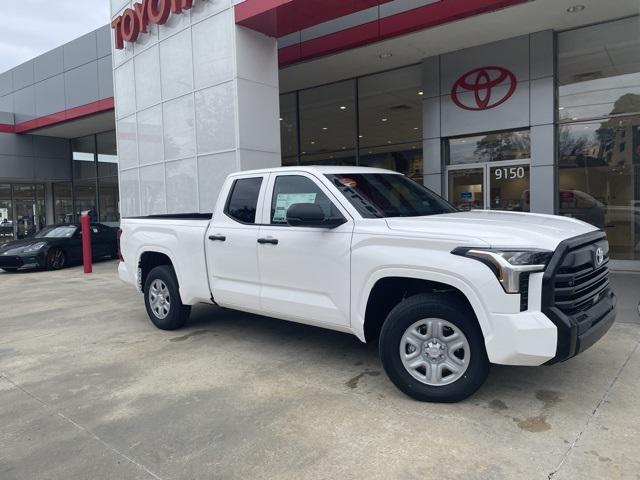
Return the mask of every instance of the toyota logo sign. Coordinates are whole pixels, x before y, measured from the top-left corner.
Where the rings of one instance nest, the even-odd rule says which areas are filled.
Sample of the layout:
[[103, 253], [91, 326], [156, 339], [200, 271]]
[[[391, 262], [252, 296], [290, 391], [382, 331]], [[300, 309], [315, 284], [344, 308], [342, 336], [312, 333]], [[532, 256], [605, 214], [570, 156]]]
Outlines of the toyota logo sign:
[[[454, 84], [451, 91], [451, 97], [454, 103], [459, 107], [466, 110], [477, 111], [487, 110], [499, 106], [508, 100], [513, 94], [517, 87], [517, 81], [515, 75], [510, 71], [504, 68], [495, 66], [487, 66], [474, 69], [462, 75]], [[506, 92], [498, 98], [495, 94], [494, 90], [504, 84], [507, 88]], [[472, 98], [461, 98], [461, 94], [468, 92], [474, 93]]]

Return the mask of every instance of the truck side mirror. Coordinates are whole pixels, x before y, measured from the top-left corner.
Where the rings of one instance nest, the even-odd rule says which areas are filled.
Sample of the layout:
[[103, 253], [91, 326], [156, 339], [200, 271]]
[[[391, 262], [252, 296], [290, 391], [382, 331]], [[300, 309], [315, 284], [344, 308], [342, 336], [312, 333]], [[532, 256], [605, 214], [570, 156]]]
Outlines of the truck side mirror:
[[287, 223], [291, 226], [299, 227], [322, 228], [327, 228], [329, 229], [338, 227], [347, 221], [343, 218], [326, 218], [324, 212], [320, 206], [315, 204], [306, 203], [302, 204], [294, 204], [289, 207], [287, 211]]

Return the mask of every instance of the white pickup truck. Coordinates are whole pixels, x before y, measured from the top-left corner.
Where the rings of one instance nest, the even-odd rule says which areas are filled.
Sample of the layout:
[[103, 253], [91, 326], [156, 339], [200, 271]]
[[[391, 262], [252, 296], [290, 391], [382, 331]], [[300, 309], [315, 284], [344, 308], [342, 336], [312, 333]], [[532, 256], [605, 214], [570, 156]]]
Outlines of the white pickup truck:
[[122, 223], [120, 277], [143, 293], [149, 318], [159, 329], [174, 330], [184, 325], [194, 304], [205, 303], [350, 333], [364, 342], [378, 341], [382, 364], [392, 382], [403, 392], [421, 401], [455, 402], [468, 397], [486, 380], [490, 364], [537, 366], [567, 360], [594, 344], [615, 322], [616, 298], [609, 285], [608, 244], [605, 234], [589, 224], [573, 219], [546, 215], [490, 211], [460, 212], [439, 196], [402, 175], [385, 170], [355, 167], [293, 167], [242, 172], [230, 175], [223, 186], [213, 214], [126, 218]]

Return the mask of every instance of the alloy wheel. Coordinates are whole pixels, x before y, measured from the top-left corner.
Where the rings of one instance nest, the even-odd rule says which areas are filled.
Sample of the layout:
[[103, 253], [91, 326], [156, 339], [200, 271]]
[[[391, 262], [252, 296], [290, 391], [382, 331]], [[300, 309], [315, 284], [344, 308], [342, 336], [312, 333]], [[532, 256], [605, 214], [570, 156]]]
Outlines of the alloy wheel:
[[156, 279], [151, 284], [149, 291], [149, 301], [151, 308], [156, 316], [160, 319], [166, 318], [170, 312], [171, 300], [167, 285], [161, 279]]

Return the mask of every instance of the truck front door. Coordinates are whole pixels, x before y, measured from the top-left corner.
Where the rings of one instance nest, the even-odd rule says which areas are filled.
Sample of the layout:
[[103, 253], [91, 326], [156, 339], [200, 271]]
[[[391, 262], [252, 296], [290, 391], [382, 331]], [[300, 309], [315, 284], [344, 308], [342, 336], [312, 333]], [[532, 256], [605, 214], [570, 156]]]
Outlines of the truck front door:
[[266, 175], [253, 175], [233, 178], [227, 199], [221, 198], [209, 227], [205, 240], [208, 271], [213, 298], [220, 306], [256, 312], [260, 311], [260, 286], [257, 253], [259, 226], [262, 204], [261, 200], [264, 196], [262, 192], [266, 187]]
[[[264, 206], [259, 238], [258, 255], [261, 284], [261, 304], [264, 313], [299, 322], [350, 326], [350, 248], [354, 225], [352, 219], [331, 194], [318, 180], [305, 172], [288, 172], [284, 174], [271, 174]], [[288, 226], [286, 220], [286, 211], [291, 204], [312, 203], [319, 204], [327, 217], [342, 217], [348, 221], [333, 229]]]

